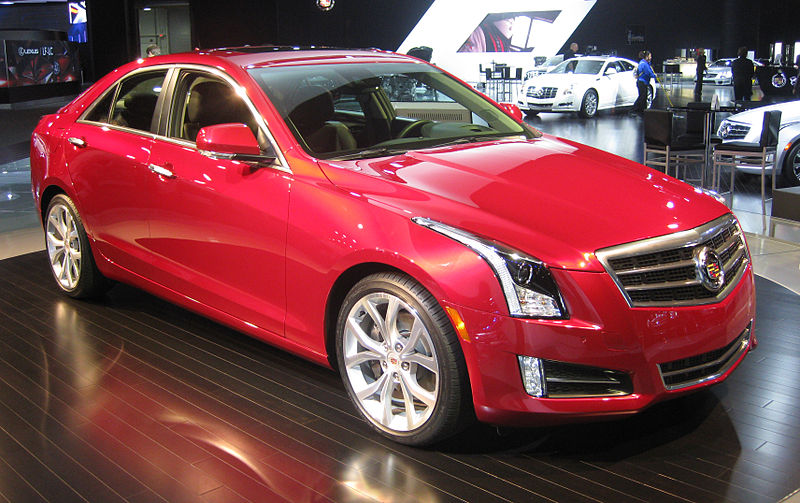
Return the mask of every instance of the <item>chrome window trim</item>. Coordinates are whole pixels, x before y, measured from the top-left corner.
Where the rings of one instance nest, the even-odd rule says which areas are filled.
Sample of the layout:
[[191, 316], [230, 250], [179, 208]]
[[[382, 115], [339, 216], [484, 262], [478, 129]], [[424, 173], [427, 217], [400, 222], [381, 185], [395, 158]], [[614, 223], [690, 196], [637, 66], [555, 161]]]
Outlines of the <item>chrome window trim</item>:
[[[259, 127], [265, 135], [276, 155], [276, 162], [268, 167], [291, 174], [292, 174], [290, 167], [265, 121], [246, 92], [245, 88], [240, 85], [229, 75], [216, 67], [197, 64], [183, 64], [155, 65], [136, 69], [122, 76], [118, 79], [82, 113], [76, 122], [83, 124], [93, 125], [124, 132], [135, 134], [156, 140], [156, 139], [183, 146], [192, 148], [202, 155], [202, 151], [196, 147], [196, 143], [170, 137], [162, 134], [87, 120], [84, 117], [93, 109], [95, 104], [104, 98], [111, 89], [119, 90], [119, 85], [122, 80], [142, 72], [166, 69], [168, 73], [165, 77], [165, 85], [169, 85], [169, 94], [172, 98], [172, 87], [175, 83], [176, 77], [181, 70], [185, 69], [206, 72], [214, 75], [229, 84], [240, 98], [244, 101], [248, 108], [255, 118]], [[162, 117], [159, 117], [158, 131], [168, 131], [168, 127], [161, 130]], [[158, 98], [164, 100], [164, 94]], [[163, 106], [159, 107], [163, 110]]]
[[[712, 221], [693, 229], [596, 250], [595, 255], [613, 280], [627, 302], [629, 307], [648, 308], [684, 306], [697, 306], [715, 303], [724, 299], [738, 284], [745, 273], [750, 257], [742, 230], [733, 214], [726, 214]], [[721, 230], [733, 224], [735, 230], [735, 235], [739, 236], [744, 246], [741, 258], [742, 263], [736, 274], [726, 287], [712, 297], [705, 299], [694, 299], [686, 301], [679, 301], [643, 303], [635, 306], [626, 289], [615, 270], [610, 266], [610, 261], [614, 259], [691, 247], [695, 247], [717, 235]], [[735, 260], [732, 256], [730, 261]]]

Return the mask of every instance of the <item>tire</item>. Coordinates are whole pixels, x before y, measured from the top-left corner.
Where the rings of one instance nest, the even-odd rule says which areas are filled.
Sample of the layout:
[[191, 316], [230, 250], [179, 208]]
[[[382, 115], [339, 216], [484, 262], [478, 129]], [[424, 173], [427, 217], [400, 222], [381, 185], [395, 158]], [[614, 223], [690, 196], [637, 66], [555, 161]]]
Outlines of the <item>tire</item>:
[[595, 117], [598, 111], [598, 96], [597, 92], [593, 89], [589, 89], [584, 95], [581, 103], [581, 107], [579, 111], [579, 115], [584, 118], [591, 118]]
[[91, 250], [90, 243], [81, 219], [71, 199], [63, 194], [58, 194], [49, 202], [44, 222], [46, 247], [51, 271], [58, 287], [67, 295], [76, 298], [86, 298], [100, 296], [109, 288], [110, 284], [98, 270]]
[[540, 111], [528, 110], [526, 111], [524, 111], [525, 117], [530, 118], [532, 118], [538, 116], [539, 112]]
[[800, 139], [796, 139], [794, 145], [785, 157], [783, 162], [782, 175], [783, 181], [789, 186], [796, 186], [800, 185]]
[[[379, 273], [364, 278], [350, 290], [340, 310], [336, 329], [336, 349], [340, 374], [351, 399], [372, 428], [382, 435], [399, 443], [417, 446], [427, 445], [440, 441], [461, 431], [473, 416], [466, 365], [454, 330], [448, 318], [432, 294], [410, 277], [399, 273]], [[391, 326], [384, 326], [388, 316]], [[406, 414], [413, 407], [414, 414]]]

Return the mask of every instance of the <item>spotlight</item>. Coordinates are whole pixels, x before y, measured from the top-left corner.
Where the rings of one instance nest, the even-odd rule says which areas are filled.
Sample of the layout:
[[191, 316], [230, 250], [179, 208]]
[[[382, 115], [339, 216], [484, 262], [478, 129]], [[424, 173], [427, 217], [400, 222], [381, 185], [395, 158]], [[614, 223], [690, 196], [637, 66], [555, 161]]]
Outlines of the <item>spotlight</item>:
[[335, 0], [316, 0], [317, 7], [321, 10], [326, 12], [331, 10], [334, 6], [335, 2]]

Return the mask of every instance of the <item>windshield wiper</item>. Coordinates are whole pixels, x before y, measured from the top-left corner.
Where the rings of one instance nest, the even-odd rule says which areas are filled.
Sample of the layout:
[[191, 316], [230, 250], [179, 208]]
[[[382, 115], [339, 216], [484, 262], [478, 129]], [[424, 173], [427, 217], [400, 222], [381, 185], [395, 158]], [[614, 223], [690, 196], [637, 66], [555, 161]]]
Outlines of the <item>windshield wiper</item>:
[[386, 147], [365, 149], [357, 152], [349, 153], [333, 156], [327, 159], [334, 160], [348, 160], [368, 158], [393, 155], [397, 155], [406, 153], [407, 149], [402, 149]]
[[522, 136], [521, 134], [507, 133], [497, 133], [493, 134], [485, 134], [466, 136], [456, 138], [440, 143], [435, 144], [424, 148], [437, 148], [446, 146], [485, 141], [490, 141], [505, 137], [509, 137], [513, 136], [518, 137]]

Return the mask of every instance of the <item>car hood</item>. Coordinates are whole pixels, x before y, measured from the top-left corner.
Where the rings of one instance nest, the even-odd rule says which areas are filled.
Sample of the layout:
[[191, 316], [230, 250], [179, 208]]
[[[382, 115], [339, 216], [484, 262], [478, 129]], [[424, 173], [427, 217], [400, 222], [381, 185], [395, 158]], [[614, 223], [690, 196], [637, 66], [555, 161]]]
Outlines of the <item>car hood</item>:
[[546, 135], [535, 140], [507, 140], [415, 151], [393, 157], [352, 161], [321, 161], [320, 165], [330, 181], [355, 197], [363, 197], [410, 218], [416, 216], [431, 218], [498, 241], [537, 257], [553, 267], [599, 271], [604, 270], [592, 253], [601, 248], [693, 228], [720, 216], [728, 211], [724, 205], [684, 183], [621, 157], [566, 140]]
[[598, 75], [594, 74], [564, 74], [560, 73], [556, 74], [545, 73], [529, 80], [525, 84], [526, 86], [547, 87], [563, 87], [572, 84], [587, 82], [590, 82], [598, 79]]
[[749, 124], [752, 126], [757, 126], [760, 130], [763, 119], [763, 112], [777, 110], [781, 111], [781, 126], [791, 122], [796, 122], [800, 120], [800, 100], [793, 101], [781, 103], [755, 108], [729, 116], [727, 120], [736, 122]]

